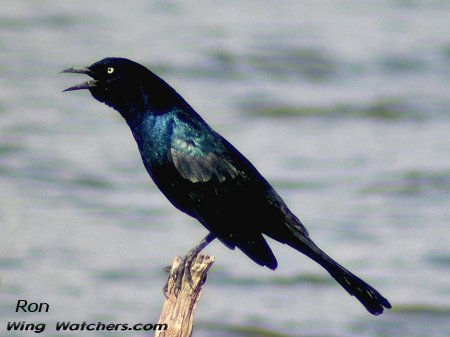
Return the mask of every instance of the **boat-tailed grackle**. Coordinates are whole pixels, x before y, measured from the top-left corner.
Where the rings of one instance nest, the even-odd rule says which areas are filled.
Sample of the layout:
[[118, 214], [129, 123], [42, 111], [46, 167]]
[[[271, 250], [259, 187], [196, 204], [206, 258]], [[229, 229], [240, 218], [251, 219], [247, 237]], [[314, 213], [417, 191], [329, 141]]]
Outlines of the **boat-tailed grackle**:
[[143, 66], [130, 60], [122, 58], [106, 58], [87, 67], [64, 69], [64, 73], [81, 73], [91, 76], [92, 80], [70, 87], [64, 91], [88, 89], [95, 98], [118, 111], [129, 126], [138, 146], [145, 168], [159, 189], [175, 207], [198, 220], [210, 233], [186, 255], [183, 269], [190, 280], [190, 266], [193, 259], [206, 245], [216, 238], [230, 249], [238, 248], [255, 262], [273, 270], [277, 268], [277, 261], [266, 240], [266, 236], [288, 245], [317, 262], [350, 294], [356, 297], [370, 313], [377, 315], [383, 313], [384, 308], [391, 308], [390, 303], [375, 289], [340, 265], [318, 248], [299, 219], [293, 214], [282, 199], [269, 183], [245, 157], [221, 135], [212, 129], [194, 109], [166, 82]]

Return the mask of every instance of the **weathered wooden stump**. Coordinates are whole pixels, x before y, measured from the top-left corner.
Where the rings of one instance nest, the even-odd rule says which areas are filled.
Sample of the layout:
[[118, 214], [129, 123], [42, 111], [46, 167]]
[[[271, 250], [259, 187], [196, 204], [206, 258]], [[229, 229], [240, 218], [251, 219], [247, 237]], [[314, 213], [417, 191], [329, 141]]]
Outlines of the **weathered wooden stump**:
[[206, 280], [206, 276], [209, 269], [213, 264], [215, 260], [214, 258], [206, 255], [198, 255], [192, 264], [191, 273], [193, 284], [191, 288], [184, 274], [183, 277], [180, 290], [176, 292], [176, 283], [174, 271], [182, 262], [181, 257], [175, 257], [170, 271], [168, 285], [167, 296], [158, 324], [167, 324], [167, 330], [161, 330], [156, 332], [155, 337], [191, 337], [193, 329], [193, 324], [194, 312], [202, 291], [202, 286]]

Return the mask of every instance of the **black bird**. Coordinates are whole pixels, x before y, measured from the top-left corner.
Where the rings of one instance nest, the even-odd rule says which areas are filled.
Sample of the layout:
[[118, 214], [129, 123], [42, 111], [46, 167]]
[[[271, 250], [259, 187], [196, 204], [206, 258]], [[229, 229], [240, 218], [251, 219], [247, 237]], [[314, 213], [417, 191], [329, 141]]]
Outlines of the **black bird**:
[[87, 67], [64, 69], [64, 73], [80, 73], [88, 75], [94, 79], [69, 88], [63, 91], [88, 89], [93, 97], [118, 111], [126, 121], [137, 143], [145, 168], [159, 189], [175, 207], [198, 220], [210, 232], [185, 258], [184, 271], [190, 280], [190, 265], [195, 256], [215, 238], [231, 249], [238, 248], [259, 265], [268, 267], [273, 270], [277, 268], [277, 261], [264, 236], [266, 236], [288, 245], [316, 261], [351, 295], [355, 296], [369, 312], [375, 315], [383, 313], [384, 308], [391, 308], [390, 303], [375, 289], [340, 265], [318, 248], [310, 238], [307, 230], [269, 183], [237, 149], [209, 126], [195, 110], [166, 82], [143, 66], [130, 60], [122, 58], [106, 58]]

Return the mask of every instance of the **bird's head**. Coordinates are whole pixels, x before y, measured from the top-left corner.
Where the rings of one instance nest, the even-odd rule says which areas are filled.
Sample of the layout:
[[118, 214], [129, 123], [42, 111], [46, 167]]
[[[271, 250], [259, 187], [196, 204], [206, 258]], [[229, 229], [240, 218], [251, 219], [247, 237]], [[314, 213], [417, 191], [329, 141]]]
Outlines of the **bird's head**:
[[69, 68], [62, 71], [64, 73], [77, 73], [86, 74], [93, 79], [68, 88], [63, 91], [69, 91], [87, 89], [90, 91], [94, 98], [112, 107], [120, 112], [125, 117], [143, 108], [151, 101], [157, 102], [161, 94], [161, 88], [170, 88], [166, 83], [143, 66], [130, 60], [123, 58], [116, 58], [110, 57], [101, 60], [87, 67], [79, 67]]

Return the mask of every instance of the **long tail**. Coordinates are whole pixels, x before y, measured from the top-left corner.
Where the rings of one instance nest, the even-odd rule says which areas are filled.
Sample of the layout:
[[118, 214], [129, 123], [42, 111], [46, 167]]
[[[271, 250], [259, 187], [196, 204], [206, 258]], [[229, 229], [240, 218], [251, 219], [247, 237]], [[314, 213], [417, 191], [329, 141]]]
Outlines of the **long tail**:
[[332, 277], [351, 295], [356, 297], [370, 313], [377, 315], [382, 314], [385, 308], [391, 309], [391, 305], [388, 300], [381, 295], [378, 291], [340, 265], [316, 246], [312, 240], [308, 238], [302, 237], [300, 244], [298, 241], [294, 244], [288, 243], [293, 248], [303, 253], [318, 263], [327, 270]]

